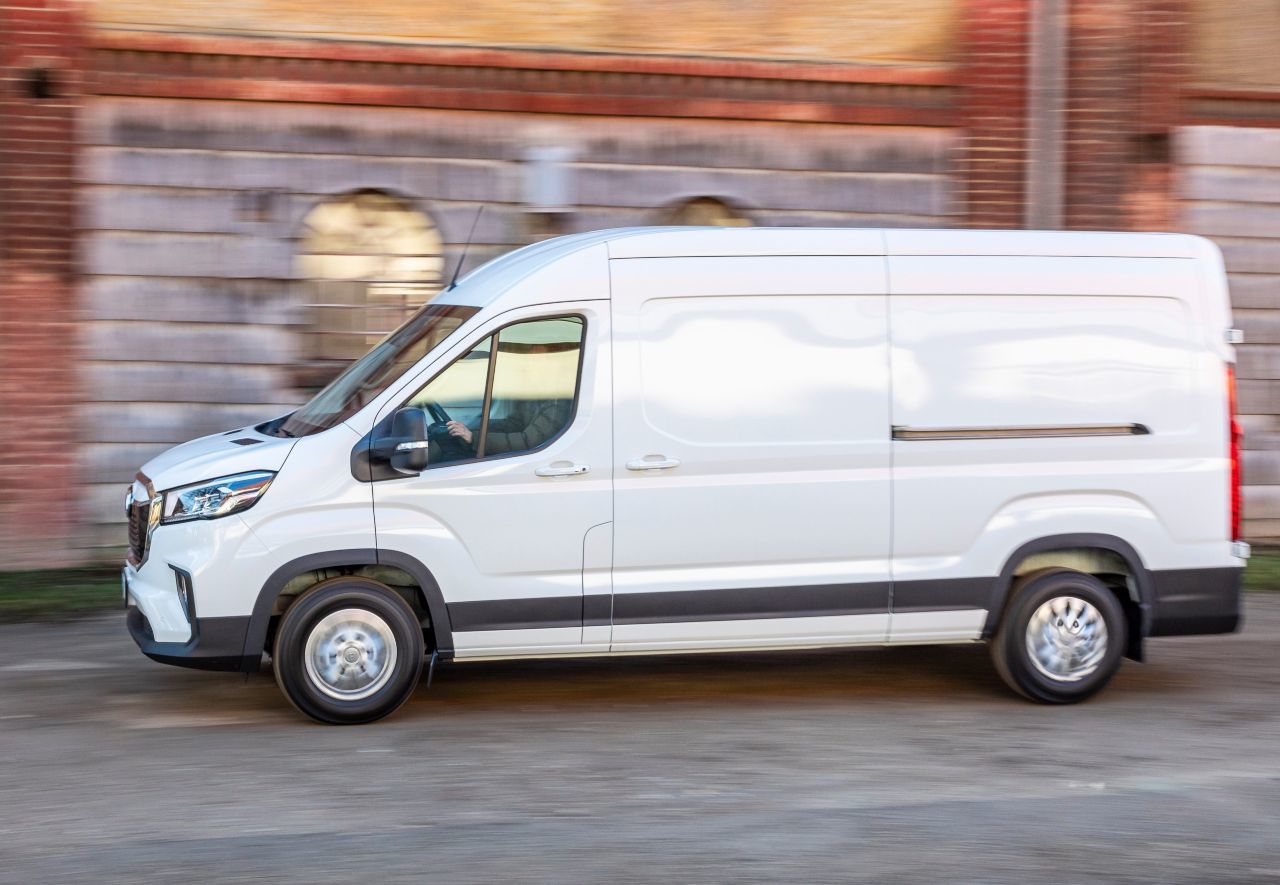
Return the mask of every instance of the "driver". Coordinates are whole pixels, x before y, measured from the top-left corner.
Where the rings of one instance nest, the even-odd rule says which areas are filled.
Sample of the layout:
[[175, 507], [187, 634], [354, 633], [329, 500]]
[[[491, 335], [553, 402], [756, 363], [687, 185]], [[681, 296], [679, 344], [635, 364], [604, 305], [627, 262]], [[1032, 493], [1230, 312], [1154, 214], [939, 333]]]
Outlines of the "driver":
[[[572, 400], [552, 399], [548, 400], [517, 400], [512, 403], [510, 413], [503, 418], [489, 421], [484, 455], [527, 451], [538, 448], [558, 433], [569, 420]], [[478, 434], [461, 422], [455, 420], [447, 423], [448, 432], [474, 451]]]

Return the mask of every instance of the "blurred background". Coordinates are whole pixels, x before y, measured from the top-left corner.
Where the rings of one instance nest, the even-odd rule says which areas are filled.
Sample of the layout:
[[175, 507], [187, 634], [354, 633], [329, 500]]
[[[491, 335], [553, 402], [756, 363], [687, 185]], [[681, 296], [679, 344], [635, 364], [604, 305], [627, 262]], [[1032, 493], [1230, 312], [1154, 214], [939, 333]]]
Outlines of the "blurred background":
[[571, 2], [339, 0], [4, 0], [0, 18], [0, 571], [117, 562], [124, 542], [122, 495], [137, 468], [162, 448], [286, 412], [441, 288], [482, 205], [468, 266], [546, 236], [613, 226], [664, 224], [1014, 227], [1188, 231], [1213, 237], [1226, 253], [1237, 323], [1247, 333], [1238, 374], [1246, 431], [1246, 535], [1257, 543], [1280, 537], [1280, 231], [1280, 4], [1270, 0], [959, 0]]

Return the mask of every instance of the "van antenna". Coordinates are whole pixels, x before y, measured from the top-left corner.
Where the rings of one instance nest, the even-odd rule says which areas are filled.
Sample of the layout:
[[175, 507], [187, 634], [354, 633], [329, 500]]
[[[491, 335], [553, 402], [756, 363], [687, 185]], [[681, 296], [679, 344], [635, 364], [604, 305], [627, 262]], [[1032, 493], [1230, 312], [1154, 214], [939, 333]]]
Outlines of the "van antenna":
[[457, 263], [449, 285], [445, 291], [449, 291], [456, 287], [459, 275], [469, 249], [476, 227], [485, 207], [483, 203], [478, 209], [472, 224], [462, 252]]

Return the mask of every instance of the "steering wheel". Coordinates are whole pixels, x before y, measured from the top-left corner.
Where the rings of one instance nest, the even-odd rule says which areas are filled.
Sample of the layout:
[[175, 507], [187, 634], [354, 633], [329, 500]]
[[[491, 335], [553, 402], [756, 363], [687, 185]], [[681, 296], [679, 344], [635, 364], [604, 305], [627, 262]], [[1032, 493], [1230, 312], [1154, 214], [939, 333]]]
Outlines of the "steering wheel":
[[436, 401], [424, 403], [423, 407], [430, 414], [432, 421], [427, 428], [428, 440], [438, 447], [442, 460], [455, 460], [473, 457], [475, 453], [460, 439], [450, 434], [447, 425], [452, 419], [444, 408]]
[[433, 423], [446, 424], [452, 419], [444, 408], [437, 401], [428, 401], [423, 406], [431, 416]]

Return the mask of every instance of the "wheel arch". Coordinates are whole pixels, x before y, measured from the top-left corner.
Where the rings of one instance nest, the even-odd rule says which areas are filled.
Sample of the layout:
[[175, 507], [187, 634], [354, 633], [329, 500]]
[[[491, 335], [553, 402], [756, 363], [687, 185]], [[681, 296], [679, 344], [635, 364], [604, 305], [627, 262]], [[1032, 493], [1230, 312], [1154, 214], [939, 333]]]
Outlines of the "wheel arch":
[[1142, 660], [1142, 639], [1148, 632], [1152, 591], [1150, 573], [1136, 549], [1128, 542], [1116, 536], [1102, 533], [1069, 533], [1041, 537], [1022, 544], [1008, 556], [993, 589], [986, 622], [983, 629], [982, 639], [992, 638], [1009, 602], [1009, 596], [1022, 564], [1038, 554], [1092, 550], [1104, 551], [1117, 557], [1127, 567], [1127, 576], [1132, 578], [1136, 599], [1132, 599], [1132, 607], [1125, 606], [1127, 616], [1136, 611], [1137, 617], [1130, 619], [1127, 656], [1136, 660]]
[[369, 548], [355, 548], [311, 554], [293, 559], [277, 568], [266, 580], [257, 595], [246, 633], [243, 654], [246, 668], [259, 660], [268, 636], [276, 602], [293, 579], [316, 571], [347, 568], [356, 569], [383, 566], [402, 571], [412, 578], [420, 592], [430, 620], [430, 629], [436, 650], [441, 658], [447, 660], [453, 656], [452, 632], [448, 611], [439, 585], [431, 571], [416, 558], [402, 552]]

